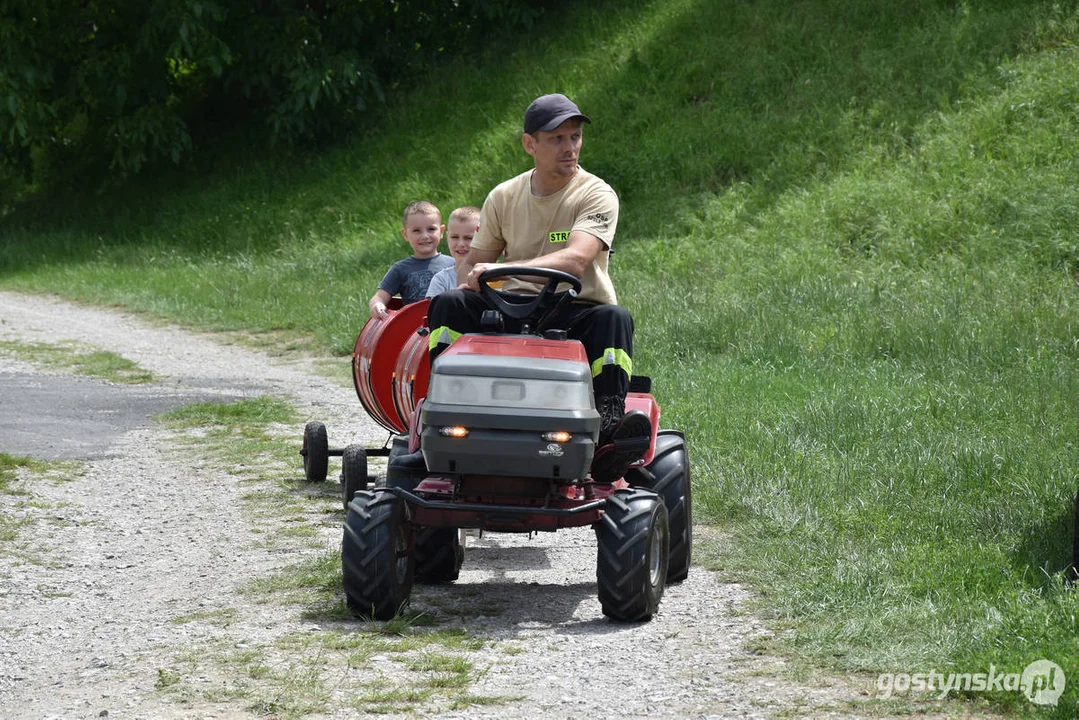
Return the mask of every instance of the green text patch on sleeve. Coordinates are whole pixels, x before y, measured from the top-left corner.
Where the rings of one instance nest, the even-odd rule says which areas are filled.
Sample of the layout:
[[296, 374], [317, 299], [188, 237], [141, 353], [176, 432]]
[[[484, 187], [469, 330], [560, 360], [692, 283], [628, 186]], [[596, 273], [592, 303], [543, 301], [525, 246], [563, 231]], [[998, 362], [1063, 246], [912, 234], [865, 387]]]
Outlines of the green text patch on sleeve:
[[569, 231], [557, 231], [549, 233], [549, 242], [554, 243], [562, 243], [567, 242], [569, 237], [570, 233]]

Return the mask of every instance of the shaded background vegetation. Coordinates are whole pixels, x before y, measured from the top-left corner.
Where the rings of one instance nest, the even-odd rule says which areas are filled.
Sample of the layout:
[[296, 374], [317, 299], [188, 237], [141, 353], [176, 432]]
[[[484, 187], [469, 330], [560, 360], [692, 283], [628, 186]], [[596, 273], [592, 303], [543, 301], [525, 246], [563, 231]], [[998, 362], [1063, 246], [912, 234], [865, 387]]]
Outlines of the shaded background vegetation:
[[338, 0], [267, 0], [257, 3], [232, 0], [2, 1], [0, 10], [0, 188], [6, 195], [53, 191], [64, 184], [98, 182], [110, 172], [123, 178], [163, 159], [178, 164], [201, 143], [244, 128], [278, 143], [322, 139], [359, 127], [366, 116], [381, 114], [386, 92], [420, 77], [423, 72], [481, 41], [493, 29], [525, 32], [542, 12], [535, 0], [469, 0], [465, 2]]

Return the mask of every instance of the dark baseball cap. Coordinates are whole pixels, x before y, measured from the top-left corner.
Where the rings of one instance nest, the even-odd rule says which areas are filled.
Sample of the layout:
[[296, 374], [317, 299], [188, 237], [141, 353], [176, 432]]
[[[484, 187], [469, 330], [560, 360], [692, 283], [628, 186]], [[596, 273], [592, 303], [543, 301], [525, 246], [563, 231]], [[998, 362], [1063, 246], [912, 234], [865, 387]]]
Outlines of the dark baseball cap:
[[564, 95], [560, 94], [548, 94], [535, 99], [527, 109], [524, 118], [524, 132], [530, 134], [540, 131], [552, 131], [568, 119], [579, 118], [584, 122], [591, 123], [590, 119], [581, 112], [576, 104]]

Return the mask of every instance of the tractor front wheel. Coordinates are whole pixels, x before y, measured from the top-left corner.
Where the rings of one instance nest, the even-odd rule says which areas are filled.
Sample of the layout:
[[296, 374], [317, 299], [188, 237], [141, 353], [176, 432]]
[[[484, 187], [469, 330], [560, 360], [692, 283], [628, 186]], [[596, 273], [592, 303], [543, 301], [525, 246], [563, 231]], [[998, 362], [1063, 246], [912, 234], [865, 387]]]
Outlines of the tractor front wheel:
[[368, 481], [367, 462], [366, 451], [362, 445], [351, 444], [344, 449], [342, 460], [342, 492], [344, 508], [347, 510], [350, 502], [358, 491], [366, 489]]
[[304, 462], [305, 479], [309, 482], [321, 482], [326, 480], [328, 468], [328, 439], [325, 425], [321, 422], [312, 421], [305, 424], [302, 454]]
[[663, 595], [668, 568], [669, 534], [667, 509], [655, 493], [639, 489], [617, 490], [607, 500], [604, 515], [596, 526], [598, 550], [597, 575], [599, 600], [604, 614], [615, 620], [628, 622], [648, 620], [657, 610]]
[[391, 619], [408, 603], [413, 583], [413, 556], [411, 552], [411, 532], [404, 503], [392, 493], [384, 490], [368, 491], [357, 491], [349, 506], [344, 526], [342, 549], [343, 582], [347, 605], [353, 614], [359, 617], [386, 620]]

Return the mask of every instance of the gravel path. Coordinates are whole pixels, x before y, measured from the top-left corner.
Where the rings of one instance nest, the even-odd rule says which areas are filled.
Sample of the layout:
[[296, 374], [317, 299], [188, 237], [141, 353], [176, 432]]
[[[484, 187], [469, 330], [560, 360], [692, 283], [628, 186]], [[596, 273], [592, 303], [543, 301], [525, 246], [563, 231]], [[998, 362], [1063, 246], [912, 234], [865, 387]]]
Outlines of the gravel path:
[[[0, 560], [0, 716], [20, 718], [85, 718], [251, 717], [274, 713], [240, 698], [167, 691], [169, 669], [186, 653], [195, 658], [208, 649], [262, 646], [294, 634], [354, 631], [353, 624], [306, 621], [295, 605], [262, 604], [237, 590], [313, 551], [309, 547], [271, 551], [253, 540], [255, 517], [243, 507], [245, 488], [228, 474], [177, 449], [175, 433], [151, 422], [139, 408], [82, 451], [82, 470], [61, 482], [36, 482], [32, 504], [0, 494], [3, 511], [27, 519]], [[461, 580], [452, 586], [415, 588], [412, 607], [444, 616], [465, 608], [464, 627], [485, 642], [468, 652], [475, 671], [469, 694], [506, 700], [456, 709], [432, 700], [410, 715], [477, 718], [774, 717], [855, 717], [847, 702], [867, 699], [868, 684], [814, 680], [815, 687], [800, 687], [782, 679], [781, 663], [748, 650], [763, 632], [760, 622], [745, 610], [749, 591], [696, 567], [686, 582], [668, 588], [659, 613], [649, 624], [614, 624], [603, 618], [595, 594], [595, 540], [590, 530], [532, 536], [491, 534], [471, 538]], [[284, 360], [119, 311], [88, 308], [45, 297], [0, 292], [0, 339], [52, 343], [75, 340], [119, 353], [163, 378], [149, 389], [109, 387], [109, 391], [154, 398], [163, 407], [210, 397], [287, 396], [305, 418], [323, 419], [330, 430], [331, 446], [354, 442], [380, 446], [386, 435], [366, 419], [352, 390], [315, 373], [309, 360]], [[349, 665], [314, 717], [357, 717], [354, 687], [380, 678], [391, 685], [405, 676], [396, 661], [377, 654], [365, 663]], [[74, 380], [0, 356], [0, 381], [6, 380], [2, 404], [13, 405], [16, 388], [31, 376], [40, 388]], [[199, 668], [189, 684], [211, 686], [231, 670]], [[314, 540], [324, 554], [340, 543], [339, 530], [330, 529]], [[0, 424], [0, 452], [8, 452], [15, 428]], [[302, 427], [279, 429], [298, 446]], [[228, 622], [176, 622], [188, 618], [212, 618], [227, 615]]]

